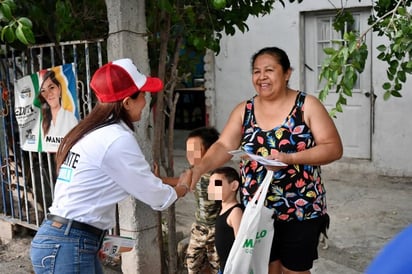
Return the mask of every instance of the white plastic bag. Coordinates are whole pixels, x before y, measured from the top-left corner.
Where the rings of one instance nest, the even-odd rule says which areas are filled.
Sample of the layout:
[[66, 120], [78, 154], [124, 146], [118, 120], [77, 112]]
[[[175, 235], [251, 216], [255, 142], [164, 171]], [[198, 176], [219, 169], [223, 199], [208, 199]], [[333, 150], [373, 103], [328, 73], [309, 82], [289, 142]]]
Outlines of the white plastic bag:
[[266, 198], [268, 189], [273, 175], [273, 171], [268, 170], [263, 182], [260, 186], [252, 199], [247, 205], [243, 214], [238, 233], [233, 244], [224, 269], [224, 274], [267, 274], [268, 270], [269, 260], [274, 231], [273, 222], [273, 209], [269, 209], [263, 205]]

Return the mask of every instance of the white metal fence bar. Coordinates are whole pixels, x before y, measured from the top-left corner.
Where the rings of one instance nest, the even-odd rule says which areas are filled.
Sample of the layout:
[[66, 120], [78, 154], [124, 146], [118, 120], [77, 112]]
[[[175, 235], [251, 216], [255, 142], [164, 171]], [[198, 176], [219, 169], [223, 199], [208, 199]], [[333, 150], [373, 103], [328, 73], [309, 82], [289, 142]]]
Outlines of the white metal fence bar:
[[53, 153], [32, 152], [24, 151], [20, 148], [19, 133], [14, 114], [14, 85], [21, 77], [34, 73], [39, 70], [68, 63], [74, 63], [75, 72], [77, 83], [78, 101], [77, 103], [81, 118], [88, 114], [94, 105], [93, 98], [89, 85], [92, 73], [103, 64], [106, 59], [104, 48], [105, 41], [101, 39], [94, 40], [63, 42], [57, 45], [53, 43], [38, 45], [30, 47], [24, 52], [6, 48], [0, 58], [0, 90], [2, 94], [2, 100], [0, 100], [0, 110], [5, 110], [1, 113], [0, 124], [1, 137], [0, 138], [0, 159], [1, 163], [0, 190], [0, 217], [37, 230], [43, 220], [48, 207], [51, 205], [56, 174]]

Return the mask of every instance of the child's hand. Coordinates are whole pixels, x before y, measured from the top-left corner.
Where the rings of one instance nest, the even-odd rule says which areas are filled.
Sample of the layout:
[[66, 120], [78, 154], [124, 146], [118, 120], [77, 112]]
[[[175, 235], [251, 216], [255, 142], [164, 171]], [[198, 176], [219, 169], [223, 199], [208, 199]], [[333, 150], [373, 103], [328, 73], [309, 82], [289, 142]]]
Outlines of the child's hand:
[[154, 175], [160, 178], [159, 166], [158, 166], [157, 162], [154, 162], [153, 165], [153, 171]]
[[180, 174], [179, 179], [179, 184], [182, 184], [186, 186], [188, 190], [191, 190], [191, 183], [192, 173], [191, 169], [187, 169], [182, 173]]

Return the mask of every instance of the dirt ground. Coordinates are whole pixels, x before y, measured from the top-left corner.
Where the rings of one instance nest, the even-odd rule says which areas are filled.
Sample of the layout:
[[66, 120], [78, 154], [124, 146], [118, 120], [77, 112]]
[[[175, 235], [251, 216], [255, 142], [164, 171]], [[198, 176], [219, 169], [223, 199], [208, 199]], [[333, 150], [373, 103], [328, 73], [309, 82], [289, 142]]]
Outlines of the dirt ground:
[[[331, 219], [331, 225], [329, 231], [328, 249], [319, 248], [319, 259], [315, 263], [312, 274], [358, 274], [363, 272], [373, 258], [384, 244], [405, 227], [412, 223], [412, 178], [386, 177], [346, 170], [339, 170], [339, 165], [326, 166], [323, 170], [323, 176], [326, 187], [329, 212]], [[15, 240], [9, 243], [0, 245], [0, 273], [11, 273], [16, 274], [31, 273], [31, 266], [29, 258], [29, 250], [32, 231], [17, 233]], [[177, 231], [181, 231], [187, 236], [193, 217], [194, 204], [193, 195], [189, 194], [183, 199], [176, 202], [177, 221]], [[106, 269], [106, 273], [119, 273], [119, 270]], [[184, 166], [183, 159], [180, 164]], [[177, 156], [183, 158], [183, 154]]]

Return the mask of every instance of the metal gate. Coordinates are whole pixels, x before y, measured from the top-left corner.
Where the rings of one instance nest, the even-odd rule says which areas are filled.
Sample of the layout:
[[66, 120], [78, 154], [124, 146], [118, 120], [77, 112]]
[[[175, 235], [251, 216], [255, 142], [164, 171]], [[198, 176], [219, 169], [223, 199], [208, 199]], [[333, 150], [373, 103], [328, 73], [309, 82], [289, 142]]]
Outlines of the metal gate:
[[77, 81], [78, 105], [81, 119], [92, 110], [94, 100], [89, 85], [91, 76], [96, 69], [106, 62], [106, 41], [100, 39], [95, 40], [65, 42], [57, 44], [47, 44], [32, 46], [23, 52], [4, 47], [0, 53], [0, 89], [2, 96], [0, 103], [0, 112], [1, 116], [0, 123], [0, 161], [2, 165], [0, 180], [0, 199], [1, 203], [0, 218], [33, 229], [37, 230], [44, 218], [48, 208], [52, 203], [55, 177], [54, 153], [30, 152], [20, 149], [19, 132], [14, 113], [14, 87], [17, 80], [22, 77], [36, 72], [40, 70], [73, 62]]

